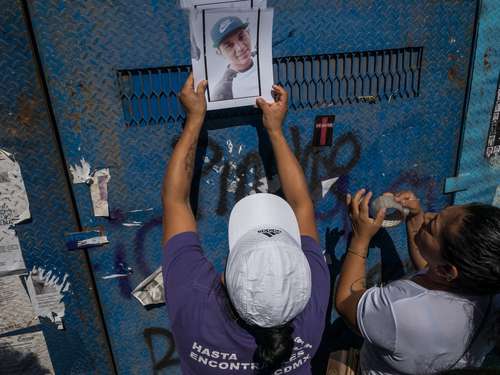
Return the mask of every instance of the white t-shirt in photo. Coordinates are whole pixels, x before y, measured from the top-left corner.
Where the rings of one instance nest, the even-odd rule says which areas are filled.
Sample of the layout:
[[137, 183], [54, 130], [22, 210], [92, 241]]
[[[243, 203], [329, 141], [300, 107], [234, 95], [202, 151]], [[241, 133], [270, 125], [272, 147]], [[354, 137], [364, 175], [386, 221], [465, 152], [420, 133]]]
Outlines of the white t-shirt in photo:
[[[474, 367], [480, 366], [486, 356], [493, 348], [495, 344], [494, 322], [496, 313], [500, 308], [500, 294], [493, 298], [486, 296], [463, 296], [443, 291], [429, 290], [410, 280], [398, 280], [382, 287], [374, 287], [367, 290], [360, 299], [357, 309], [357, 322], [360, 331], [365, 340], [360, 355], [361, 375], [412, 374], [429, 374], [453, 368]], [[491, 299], [490, 311], [481, 330], [469, 348], [471, 341], [483, 321]]]
[[233, 98], [236, 99], [246, 97], [259, 96], [259, 85], [257, 65], [256, 59], [251, 59], [253, 60], [253, 64], [251, 68], [244, 72], [238, 72], [232, 82]]

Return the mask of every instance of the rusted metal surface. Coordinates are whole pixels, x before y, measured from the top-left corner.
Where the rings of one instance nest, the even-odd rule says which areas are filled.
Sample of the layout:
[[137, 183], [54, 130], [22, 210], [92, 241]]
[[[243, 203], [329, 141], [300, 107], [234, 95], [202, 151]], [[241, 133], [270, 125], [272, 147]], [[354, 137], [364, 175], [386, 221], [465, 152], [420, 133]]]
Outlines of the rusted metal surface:
[[31, 220], [16, 226], [27, 269], [35, 266], [50, 270], [58, 277], [68, 273], [69, 291], [64, 298], [66, 313], [64, 320], [65, 329], [61, 331], [44, 319], [39, 327], [44, 333], [56, 374], [112, 374], [111, 358], [100, 319], [91, 277], [84, 252], [67, 252], [63, 233], [78, 230], [78, 225], [64, 168], [53, 126], [50, 119], [35, 60], [30, 43], [30, 36], [23, 14], [23, 7], [20, 1], [3, 2], [0, 14], [0, 46], [0, 69], [3, 73], [0, 94], [0, 147], [14, 154], [20, 165], [30, 204]]

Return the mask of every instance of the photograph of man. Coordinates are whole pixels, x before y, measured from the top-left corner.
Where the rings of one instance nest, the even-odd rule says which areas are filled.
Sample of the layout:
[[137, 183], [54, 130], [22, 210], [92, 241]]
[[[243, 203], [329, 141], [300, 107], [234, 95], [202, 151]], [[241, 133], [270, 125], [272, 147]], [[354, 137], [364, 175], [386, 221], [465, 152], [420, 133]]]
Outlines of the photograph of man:
[[252, 38], [249, 22], [243, 22], [239, 17], [230, 15], [220, 18], [212, 26], [210, 32], [214, 50], [216, 55], [224, 59], [224, 64], [221, 64], [221, 59], [214, 59], [208, 58], [207, 61], [210, 101], [218, 101], [258, 96], [260, 96], [258, 71], [257, 67], [258, 61], [258, 53], [252, 49], [252, 40], [256, 40], [256, 37]]

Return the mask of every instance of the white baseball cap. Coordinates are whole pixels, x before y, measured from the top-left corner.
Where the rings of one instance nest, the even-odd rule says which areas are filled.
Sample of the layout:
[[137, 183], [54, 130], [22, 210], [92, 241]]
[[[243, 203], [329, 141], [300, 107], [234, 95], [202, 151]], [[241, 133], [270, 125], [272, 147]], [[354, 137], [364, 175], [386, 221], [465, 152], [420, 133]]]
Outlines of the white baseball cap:
[[233, 208], [230, 215], [228, 232], [229, 252], [225, 273], [225, 282], [231, 301], [241, 318], [248, 323], [262, 327], [273, 327], [285, 324], [301, 313], [309, 301], [311, 292], [311, 273], [309, 264], [302, 250], [298, 223], [293, 211], [286, 201], [274, 194], [258, 193], [243, 198]]

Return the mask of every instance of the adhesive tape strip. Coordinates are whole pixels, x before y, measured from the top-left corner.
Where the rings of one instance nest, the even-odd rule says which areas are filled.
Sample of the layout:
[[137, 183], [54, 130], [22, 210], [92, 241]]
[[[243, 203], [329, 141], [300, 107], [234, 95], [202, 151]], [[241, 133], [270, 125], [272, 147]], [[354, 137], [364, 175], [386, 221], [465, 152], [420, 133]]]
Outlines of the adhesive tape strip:
[[405, 218], [409, 211], [407, 208], [405, 208], [400, 204], [394, 201], [393, 196], [388, 195], [384, 195], [377, 198], [371, 203], [372, 214], [373, 218], [379, 210], [384, 208], [389, 209], [393, 209], [391, 213], [386, 213], [384, 220], [382, 224], [383, 227], [393, 227], [399, 225]]

